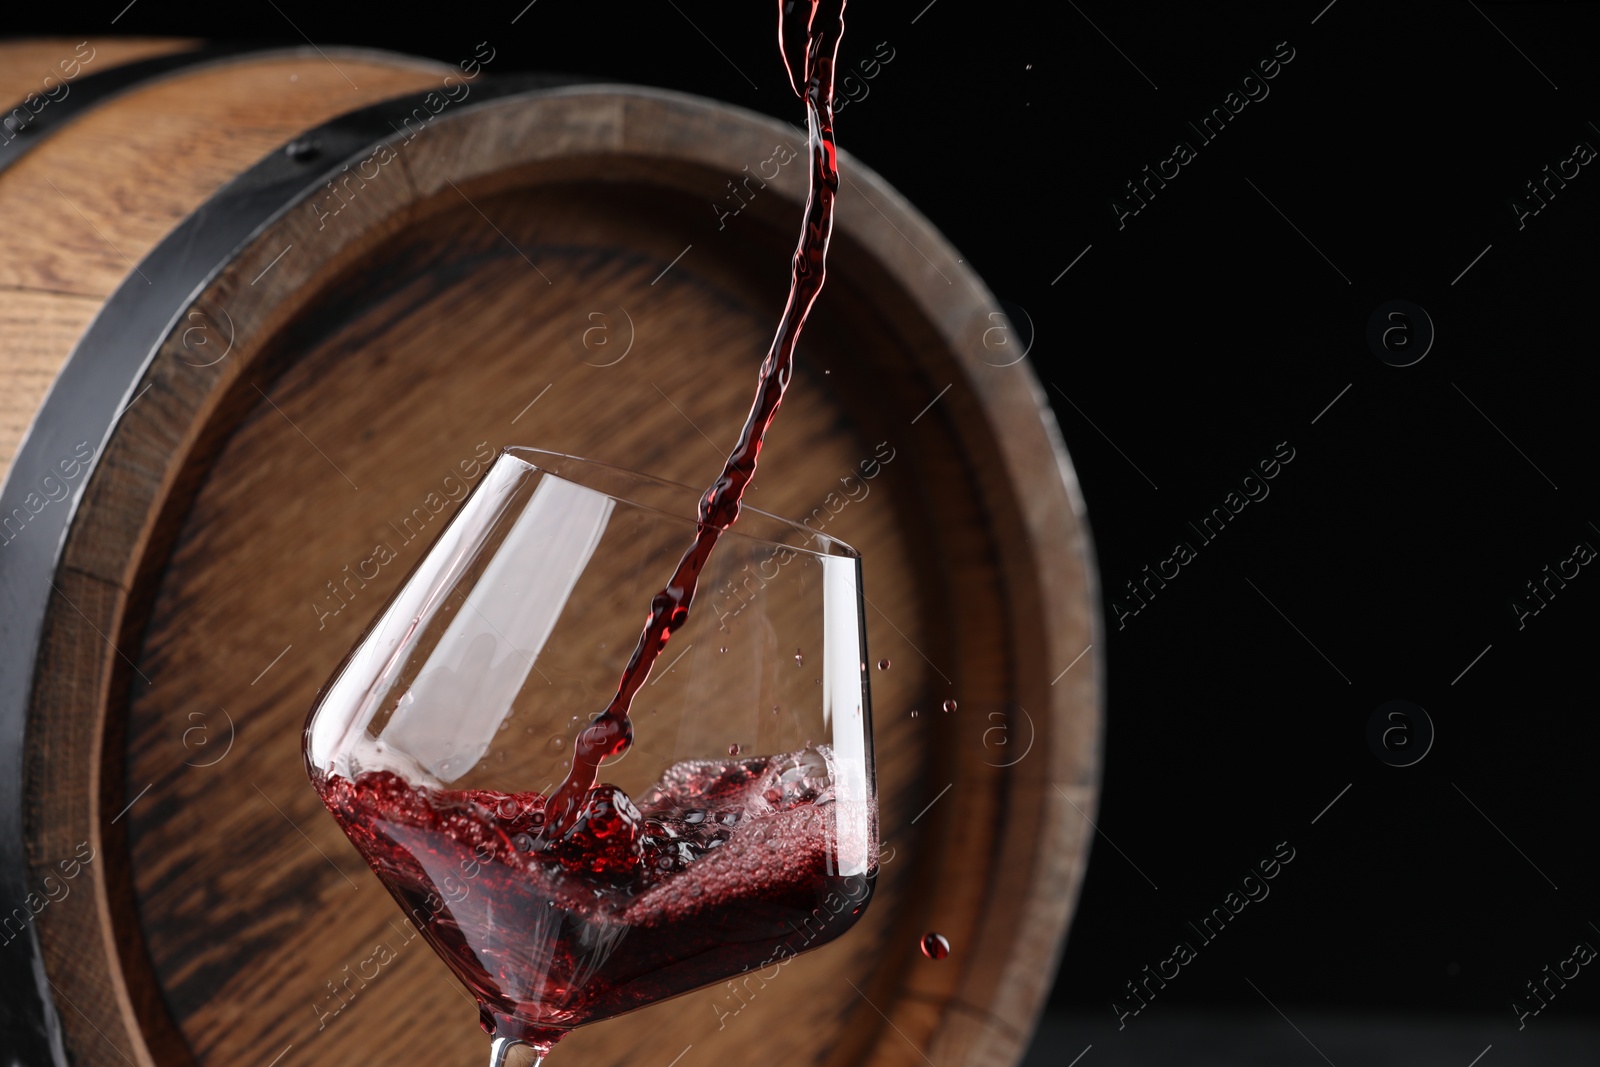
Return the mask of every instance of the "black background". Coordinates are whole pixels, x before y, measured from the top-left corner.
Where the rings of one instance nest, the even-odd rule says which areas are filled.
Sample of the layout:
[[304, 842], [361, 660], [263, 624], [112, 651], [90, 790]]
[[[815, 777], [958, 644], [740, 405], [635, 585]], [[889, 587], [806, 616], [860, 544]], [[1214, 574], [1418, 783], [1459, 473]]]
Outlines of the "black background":
[[[1060, 420], [1088, 503], [1105, 595], [1109, 700], [1100, 832], [1051, 1003], [1076, 1028], [1059, 1059], [1120, 1040], [1111, 1003], [1146, 964], [1155, 966], [1280, 841], [1295, 849], [1266, 900], [1250, 905], [1128, 1028], [1189, 1010], [1302, 1011], [1478, 1018], [1509, 1063], [1519, 1035], [1511, 1001], [1582, 939], [1599, 946], [1594, 622], [1600, 567], [1586, 566], [1520, 626], [1511, 601], [1583, 541], [1600, 548], [1600, 509], [1593, 463], [1595, 238], [1600, 221], [1600, 165], [1589, 164], [1521, 228], [1509, 202], [1582, 141], [1600, 148], [1593, 4], [1309, 2], [1213, 5], [855, 0], [840, 58], [851, 69], [885, 41], [895, 53], [838, 116], [839, 143], [888, 179], [940, 228], [1012, 311]], [[673, 87], [798, 121], [802, 112], [783, 79], [771, 3], [521, 1], [400, 7], [279, 0], [179, 8], [159, 0], [95, 2], [8, 12], [7, 33], [171, 35], [391, 48], [455, 63], [486, 40], [498, 51], [492, 69], [561, 72]], [[1406, 368], [1386, 365], [1367, 344], [1368, 316], [1394, 298], [1424, 307], [1438, 334], [1424, 360]], [[1369, 715], [1393, 698], [1425, 707], [1437, 736], [1423, 760], [1403, 769], [1382, 763], [1366, 740]], [[1190, 529], [1283, 441], [1295, 457], [1210, 545]], [[1293, 48], [1293, 57], [1211, 144], [1188, 130], [1264, 59]], [[1110, 200], [1183, 139], [1197, 157], [1120, 227]], [[1168, 556], [1179, 539], [1199, 555], [1119, 629], [1123, 584]], [[1527, 1028], [1596, 1017], [1600, 978], [1585, 969]]]

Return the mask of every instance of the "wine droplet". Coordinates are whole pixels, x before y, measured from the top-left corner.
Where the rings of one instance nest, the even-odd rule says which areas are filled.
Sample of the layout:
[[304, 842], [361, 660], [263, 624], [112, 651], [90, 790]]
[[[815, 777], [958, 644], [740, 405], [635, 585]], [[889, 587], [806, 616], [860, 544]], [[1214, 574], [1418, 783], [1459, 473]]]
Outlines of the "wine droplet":
[[740, 754], [741, 748], [739, 744], [735, 743], [728, 746], [728, 755], [737, 757]]
[[957, 702], [952, 699], [946, 699], [942, 705], [942, 710], [946, 713], [951, 713], [957, 711]]
[[719, 648], [719, 653], [724, 653], [728, 652], [728, 646], [724, 645]]
[[794, 658], [797, 665], [804, 666], [804, 661], [803, 654], [801, 649], [797, 647]]
[[936, 961], [946, 959], [950, 953], [950, 943], [943, 935], [936, 932], [929, 932], [922, 938], [920, 946], [922, 953], [928, 958]]
[[910, 713], [910, 718], [918, 718], [918, 712], [916, 709], [912, 709]]
[[878, 669], [881, 671], [887, 671], [891, 665], [891, 661], [887, 658], [878, 660]]

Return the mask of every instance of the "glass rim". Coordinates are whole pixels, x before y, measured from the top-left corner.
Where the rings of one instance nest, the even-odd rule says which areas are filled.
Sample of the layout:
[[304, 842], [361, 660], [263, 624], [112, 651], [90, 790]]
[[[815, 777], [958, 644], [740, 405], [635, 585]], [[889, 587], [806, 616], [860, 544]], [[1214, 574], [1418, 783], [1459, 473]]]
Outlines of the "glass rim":
[[[803, 521], [797, 522], [741, 502], [739, 519], [724, 531], [722, 537], [736, 537], [743, 541], [823, 557], [861, 559], [861, 553], [842, 539], [808, 527]], [[528, 457], [544, 457], [608, 471], [686, 494], [696, 503], [705, 491], [675, 481], [607, 462], [531, 446], [507, 445], [500, 448], [498, 456], [511, 458], [535, 470], [561, 478], [562, 472]], [[752, 515], [806, 539], [821, 543], [834, 551], [796, 544], [739, 529], [747, 517]], [[586, 486], [632, 507], [693, 525], [698, 525], [697, 506], [690, 514], [682, 514], [634, 499], [629, 495], [590, 485]]]

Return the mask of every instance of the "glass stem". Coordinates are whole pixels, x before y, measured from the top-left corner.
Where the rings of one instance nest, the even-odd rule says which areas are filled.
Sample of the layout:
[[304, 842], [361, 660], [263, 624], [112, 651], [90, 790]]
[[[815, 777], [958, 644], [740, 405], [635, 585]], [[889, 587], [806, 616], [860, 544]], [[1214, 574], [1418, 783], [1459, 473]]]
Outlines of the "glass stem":
[[[507, 1058], [511, 1049], [527, 1043], [516, 1039], [507, 1037], [494, 1037], [491, 1044], [490, 1067], [507, 1067]], [[536, 1052], [530, 1067], [540, 1067], [544, 1057]]]

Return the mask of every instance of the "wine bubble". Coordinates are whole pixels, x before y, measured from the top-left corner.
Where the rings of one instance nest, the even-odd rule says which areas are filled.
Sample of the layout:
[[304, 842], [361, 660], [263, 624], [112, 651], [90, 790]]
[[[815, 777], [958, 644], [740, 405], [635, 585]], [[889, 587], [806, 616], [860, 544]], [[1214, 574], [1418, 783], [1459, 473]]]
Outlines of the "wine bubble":
[[514, 797], [505, 797], [498, 805], [498, 813], [501, 819], [508, 820], [514, 819], [518, 813], [520, 806]]
[[946, 699], [942, 705], [942, 710], [946, 713], [951, 713], [957, 711], [957, 702], [952, 699]]
[[936, 961], [946, 959], [950, 953], [950, 944], [945, 936], [936, 932], [929, 932], [921, 940], [920, 947], [923, 954], [928, 958]]
[[739, 744], [735, 743], [728, 746], [728, 755], [737, 757], [740, 754], [741, 748]]
[[534, 840], [529, 834], [523, 833], [518, 833], [512, 837], [512, 843], [518, 852], [527, 853], [534, 847]]
[[699, 825], [705, 821], [707, 813], [703, 810], [695, 809], [685, 813], [682, 820], [689, 825]]
[[878, 660], [878, 669], [881, 671], [886, 671], [890, 669], [891, 665], [891, 660], [887, 658]]

